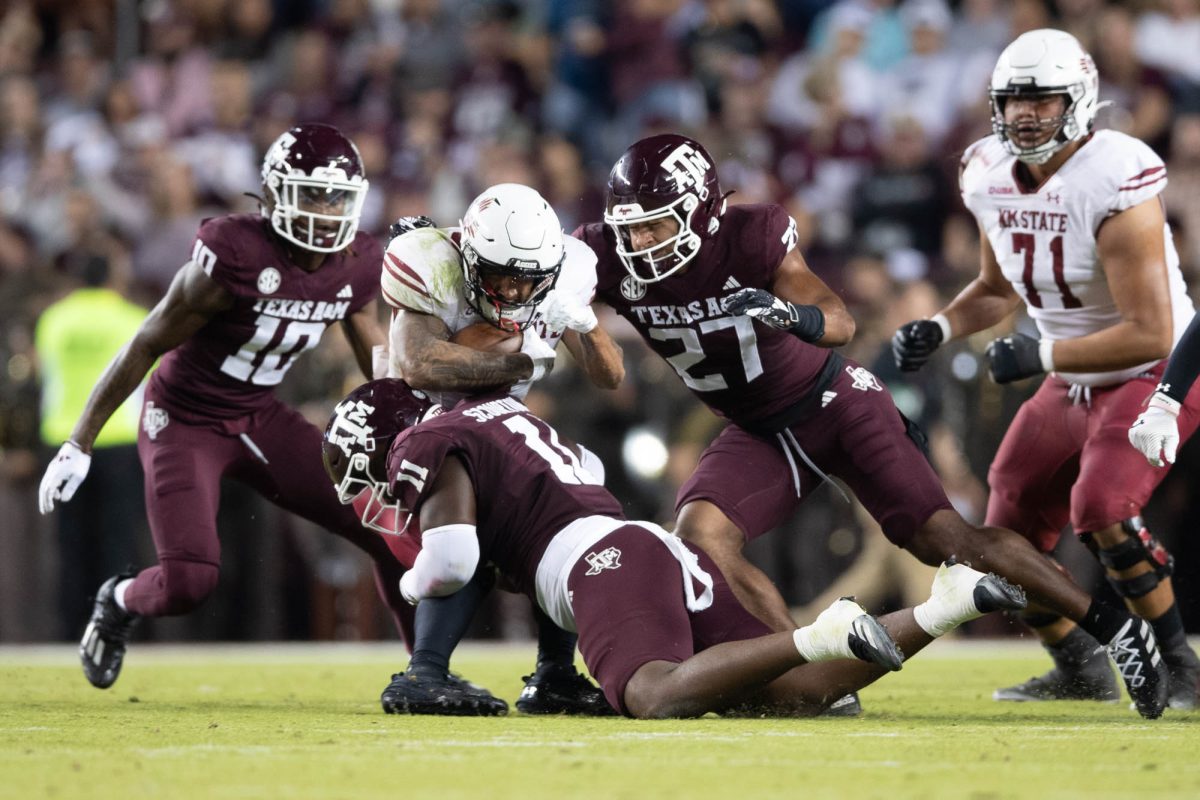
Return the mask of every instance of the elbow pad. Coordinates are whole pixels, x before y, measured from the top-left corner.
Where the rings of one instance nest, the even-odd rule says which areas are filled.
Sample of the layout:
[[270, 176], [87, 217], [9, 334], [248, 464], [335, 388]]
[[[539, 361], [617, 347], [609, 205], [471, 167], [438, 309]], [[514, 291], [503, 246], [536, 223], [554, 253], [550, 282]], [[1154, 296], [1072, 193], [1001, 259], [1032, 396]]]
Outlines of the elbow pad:
[[431, 529], [422, 533], [422, 549], [415, 560], [413, 568], [404, 574], [400, 581], [400, 589], [406, 601], [415, 604], [424, 598], [449, 595], [461, 588], [473, 577], [479, 562], [479, 545], [475, 526], [466, 524], [452, 524]]

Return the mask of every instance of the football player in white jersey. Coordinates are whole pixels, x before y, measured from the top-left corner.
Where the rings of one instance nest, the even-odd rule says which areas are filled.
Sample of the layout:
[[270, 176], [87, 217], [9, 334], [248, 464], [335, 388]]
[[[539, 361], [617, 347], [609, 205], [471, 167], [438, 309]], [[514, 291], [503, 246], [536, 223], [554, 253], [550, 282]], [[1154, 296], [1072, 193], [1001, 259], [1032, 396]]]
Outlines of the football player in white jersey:
[[[596, 286], [596, 257], [585, 244], [563, 233], [555, 211], [533, 188], [511, 183], [489, 187], [471, 203], [458, 228], [436, 228], [428, 218], [407, 218], [397, 223], [381, 269], [381, 294], [393, 310], [389, 333], [388, 377], [401, 378], [445, 407], [467, 395], [510, 385], [512, 395], [522, 399], [532, 384], [551, 370], [560, 338], [595, 385], [615, 389], [625, 376], [621, 348], [599, 325], [590, 305]], [[539, 629], [539, 661], [516, 704], [523, 713], [611, 713], [602, 693], [576, 672], [573, 665], [576, 637], [563, 631], [535, 608]], [[457, 602], [417, 613], [437, 613], [441, 618], [427, 625], [419, 618], [410, 671], [445, 672], [450, 652], [488, 588], [474, 581], [456, 595]], [[484, 351], [450, 341], [454, 334], [481, 323], [492, 326], [496, 337], [521, 336], [520, 352]], [[588, 467], [602, 476], [603, 466], [598, 458], [585, 450]], [[450, 642], [444, 633], [453, 630], [460, 632]]]
[[[1168, 176], [1162, 160], [1143, 142], [1116, 131], [1093, 131], [1099, 89], [1095, 63], [1073, 36], [1046, 28], [1021, 34], [1000, 56], [990, 83], [994, 133], [966, 149], [960, 171], [961, 193], [981, 229], [981, 274], [935, 317], [902, 325], [892, 342], [899, 368], [917, 370], [941, 343], [991, 328], [1024, 304], [1039, 329], [1040, 339], [1017, 333], [992, 341], [986, 353], [991, 375], [999, 384], [1048, 373], [1037, 393], [1020, 408], [990, 468], [987, 524], [1015, 529], [1049, 555], [1067, 521], [1105, 568], [1109, 581], [1131, 610], [1150, 622], [1171, 677], [1169, 704], [1175, 708], [1195, 708], [1200, 662], [1188, 646], [1171, 582], [1172, 559], [1141, 522], [1140, 512], [1163, 475], [1126, 443], [1126, 432], [1161, 375], [1170, 349], [1194, 316], [1160, 198]], [[997, 700], [1118, 699], [1117, 687], [1098, 642], [1069, 620], [1031, 607], [1024, 616], [1053, 657], [1056, 667], [1044, 675], [995, 692]]]

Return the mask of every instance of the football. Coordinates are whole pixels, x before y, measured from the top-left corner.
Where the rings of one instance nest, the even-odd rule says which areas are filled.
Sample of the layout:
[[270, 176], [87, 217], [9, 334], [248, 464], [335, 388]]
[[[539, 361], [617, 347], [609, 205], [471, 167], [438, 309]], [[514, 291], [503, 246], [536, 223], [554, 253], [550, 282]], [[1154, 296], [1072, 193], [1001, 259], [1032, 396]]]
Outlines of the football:
[[502, 354], [514, 354], [520, 351], [523, 337], [520, 333], [504, 331], [486, 322], [481, 322], [466, 327], [451, 336], [450, 342], [481, 351]]

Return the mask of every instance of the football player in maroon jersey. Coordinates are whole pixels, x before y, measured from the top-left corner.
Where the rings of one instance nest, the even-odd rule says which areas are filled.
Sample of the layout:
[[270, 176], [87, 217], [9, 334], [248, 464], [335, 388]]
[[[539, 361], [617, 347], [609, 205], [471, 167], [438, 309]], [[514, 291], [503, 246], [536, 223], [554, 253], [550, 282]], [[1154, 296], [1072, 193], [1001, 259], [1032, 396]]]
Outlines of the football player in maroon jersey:
[[904, 653], [910, 655], [960, 623], [994, 610], [1023, 608], [1023, 592], [994, 575], [986, 575], [961, 564], [943, 564], [928, 602], [875, 620], [848, 597], [836, 602], [810, 625], [774, 633], [740, 605], [711, 558], [652, 523], [625, 521], [621, 506], [580, 458], [580, 451], [515, 399], [502, 393], [467, 399], [448, 411], [420, 399], [402, 381], [378, 379], [358, 388], [337, 406], [326, 430], [323, 453], [327, 471], [344, 503], [363, 497], [364, 519], [392, 514], [406, 537], [420, 540], [421, 551], [400, 584], [406, 598], [419, 603], [459, 591], [476, 573], [478, 564], [491, 564], [563, 628], [578, 631], [580, 651], [613, 707], [631, 717], [698, 716], [709, 711], [793, 717], [821, 713], [836, 699], [900, 668]]
[[303, 124], [282, 134], [267, 152], [262, 169], [264, 212], [211, 218], [201, 225], [190, 257], [137, 333], [101, 376], [71, 436], [49, 465], [40, 488], [40, 511], [48, 514], [57, 502], [68, 502], [89, 469], [91, 445], [106, 421], [161, 357], [146, 389], [138, 449], [145, 471], [146, 505], [159, 563], [135, 574], [113, 576], [100, 587], [81, 645], [81, 660], [87, 680], [99, 688], [110, 687], [119, 675], [130, 630], [139, 617], [187, 614], [216, 588], [220, 564], [216, 517], [221, 477], [228, 476], [253, 487], [276, 504], [346, 538], [372, 556], [379, 591], [402, 630], [411, 625], [411, 611], [397, 588], [404, 567], [380, 537], [362, 527], [356, 514], [338, 502], [319, 463], [321, 432], [275, 398], [273, 390], [301, 353], [316, 346], [327, 326], [340, 322], [364, 375], [372, 378], [372, 347], [384, 343], [375, 312], [382, 247], [357, 226], [368, 186], [357, 149], [338, 129], [324, 124]]
[[598, 296], [626, 318], [701, 400], [730, 423], [706, 450], [676, 499], [678, 535], [711, 555], [745, 607], [777, 631], [793, 626], [783, 599], [764, 573], [752, 566], [741, 552], [746, 541], [779, 525], [828, 474], [842, 478], [881, 526], [888, 539], [931, 566], [955, 556], [1022, 586], [1039, 604], [1074, 620], [1110, 647], [1142, 715], [1158, 717], [1165, 703], [1167, 675], [1150, 628], [1124, 610], [1097, 601], [1062, 577], [1024, 538], [1004, 528], [971, 526], [954, 510], [922, 450], [923, 436], [896, 408], [889, 393], [874, 375], [831, 349], [850, 340], [855, 326], [840, 299], [809, 270], [797, 249], [795, 223], [778, 205], [726, 206], [713, 159], [697, 141], [667, 133], [641, 140], [627, 150], [610, 172], [606, 219], [575, 232], [598, 253]]

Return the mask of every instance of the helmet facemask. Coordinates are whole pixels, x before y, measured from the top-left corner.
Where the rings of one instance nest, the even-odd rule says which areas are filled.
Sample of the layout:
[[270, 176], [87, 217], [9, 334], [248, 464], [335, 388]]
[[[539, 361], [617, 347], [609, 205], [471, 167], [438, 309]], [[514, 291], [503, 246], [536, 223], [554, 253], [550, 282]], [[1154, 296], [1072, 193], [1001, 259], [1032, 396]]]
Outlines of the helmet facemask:
[[[699, 252], [702, 242], [701, 237], [692, 229], [692, 218], [701, 204], [701, 198], [689, 191], [669, 204], [646, 212], [637, 201], [628, 203], [614, 202], [604, 215], [604, 222], [610, 226], [616, 237], [616, 254], [633, 279], [641, 283], [653, 283], [663, 280], [686, 266]], [[663, 219], [673, 219], [679, 227], [677, 233], [665, 240], [639, 250], [633, 247], [632, 227]]]
[[264, 188], [268, 194], [272, 227], [281, 237], [307, 250], [324, 253], [338, 252], [351, 243], [356, 235], [369, 182], [358, 175], [348, 179], [342, 169], [320, 167], [313, 170], [311, 176], [296, 170], [286, 173], [276, 170], [267, 173]]
[[364, 526], [385, 534], [399, 536], [405, 531], [412, 515], [404, 511], [392, 494], [386, 482], [375, 480], [371, 473], [370, 457], [365, 453], [354, 453], [350, 458], [346, 472], [341, 481], [335, 488], [339, 502], [345, 505], [353, 505]]
[[[1001, 141], [1007, 152], [1027, 164], [1039, 165], [1045, 163], [1070, 142], [1081, 139], [1090, 132], [1090, 125], [1085, 129], [1081, 128], [1077, 113], [1077, 107], [1083, 94], [1083, 86], [1076, 85], [1060, 87], [1014, 87], [990, 92], [993, 131]], [[1005, 108], [1008, 100], [1017, 97], [1045, 98], [1050, 96], [1061, 96], [1065, 100], [1063, 112], [1058, 116], [1038, 119], [1032, 126], [1028, 121], [1008, 123], [1005, 117]], [[1016, 139], [1019, 132], [1028, 132], [1032, 130], [1050, 133], [1045, 140], [1033, 146], [1023, 148]]]
[[[542, 266], [536, 260], [513, 258], [506, 265], [486, 260], [468, 243], [464, 242], [461, 248], [466, 295], [471, 305], [480, 316], [500, 330], [519, 332], [529, 325], [538, 307], [555, 285], [561, 271], [563, 256], [552, 266]], [[506, 277], [531, 282], [530, 291], [524, 299], [513, 300], [505, 297], [493, 287]]]

